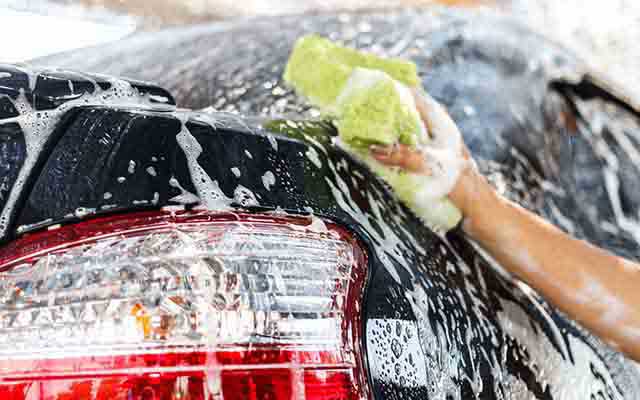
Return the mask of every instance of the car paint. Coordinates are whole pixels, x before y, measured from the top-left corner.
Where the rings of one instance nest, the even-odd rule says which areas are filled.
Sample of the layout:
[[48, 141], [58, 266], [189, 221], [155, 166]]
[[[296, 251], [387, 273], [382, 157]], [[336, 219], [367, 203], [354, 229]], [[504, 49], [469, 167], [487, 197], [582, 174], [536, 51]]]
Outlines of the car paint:
[[[444, 235], [428, 229], [365, 167], [333, 143], [334, 127], [324, 122], [305, 120], [314, 115], [279, 84], [279, 75], [291, 43], [300, 32], [312, 30], [348, 37], [348, 27], [359, 27], [350, 41], [364, 47], [375, 42], [392, 54], [409, 55], [420, 61], [427, 88], [450, 107], [453, 115], [485, 172], [496, 174], [509, 188], [507, 194], [558, 223], [563, 216], [579, 229], [576, 233], [634, 255], [633, 240], [611, 244], [594, 226], [593, 216], [584, 216], [574, 205], [604, 177], [595, 173], [590, 182], [574, 182], [576, 197], [568, 200], [541, 187], [537, 175], [556, 182], [571, 181], [568, 168], [557, 168], [551, 161], [563, 161], [564, 141], [548, 142], [573, 126], [553, 125], [548, 113], [565, 111], [585, 123], [595, 116], [576, 112], [590, 100], [606, 103], [596, 111], [612, 122], [611, 103], [617, 113], [633, 113], [623, 102], [585, 76], [571, 57], [527, 31], [504, 23], [489, 31], [463, 15], [398, 12], [394, 14], [335, 15], [311, 17], [301, 26], [298, 16], [207, 26], [135, 38], [118, 48], [108, 47], [97, 51], [125, 61], [106, 65], [120, 74], [150, 64], [147, 75], [172, 73], [169, 86], [180, 105], [202, 106], [212, 103], [222, 110], [248, 112], [299, 112], [296, 119], [247, 118], [216, 111], [193, 113], [163, 108], [105, 105], [77, 107], [67, 112], [45, 149], [14, 215], [10, 234], [71, 222], [97, 214], [177, 205], [169, 199], [189, 191], [206, 203], [208, 187], [223, 201], [210, 203], [216, 208], [318, 215], [351, 229], [368, 249], [370, 277], [363, 306], [367, 371], [375, 399], [452, 398], [529, 399], [637, 398], [640, 378], [634, 363], [598, 340], [546, 302], [529, 287], [506, 274], [457, 229]], [[174, 56], [179, 59], [200, 54], [189, 68], [150, 63], [169, 47], [182, 50]], [[594, 171], [600, 160], [585, 134], [576, 140], [586, 153], [585, 170]], [[69, 64], [98, 66], [105, 58], [87, 56], [96, 49], [66, 57]], [[186, 131], [203, 148], [197, 158], [175, 138]], [[608, 218], [611, 202], [598, 192], [593, 201]], [[194, 175], [195, 164], [210, 180], [202, 187]], [[412, 44], [426, 37], [432, 40], [414, 53]], [[270, 170], [276, 183], [265, 186], [261, 178]], [[142, 48], [149, 49], [139, 60], [130, 57]], [[370, 28], [382, 24], [385, 28], [376, 37]], [[389, 28], [404, 23], [410, 33]], [[551, 204], [562, 211], [560, 217], [552, 213]], [[132, 159], [139, 167], [129, 174]], [[145, 171], [153, 165], [156, 176]]]

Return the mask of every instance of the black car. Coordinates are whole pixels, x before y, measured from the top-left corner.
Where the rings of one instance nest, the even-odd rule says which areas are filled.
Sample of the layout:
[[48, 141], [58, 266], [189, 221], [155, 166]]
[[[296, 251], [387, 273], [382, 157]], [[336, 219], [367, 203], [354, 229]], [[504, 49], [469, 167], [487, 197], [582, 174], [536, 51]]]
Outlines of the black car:
[[[638, 111], [600, 83], [572, 56], [525, 29], [495, 17], [446, 11], [400, 12], [262, 18], [137, 35], [116, 44], [34, 61], [32, 66], [0, 65], [0, 394], [2, 399], [322, 399], [636, 399], [640, 394], [640, 375], [636, 365], [557, 311], [524, 283], [514, 280], [457, 229], [445, 234], [428, 229], [362, 164], [334, 144], [335, 128], [298, 100], [279, 80], [291, 45], [300, 34], [314, 31], [362, 48], [413, 59], [419, 64], [426, 89], [448, 106], [484, 173], [508, 196], [574, 234], [634, 259], [639, 252], [633, 233], [620, 224], [620, 214], [637, 208], [640, 195], [625, 183], [639, 175], [627, 145], [639, 148], [640, 126]], [[141, 80], [119, 79], [37, 65], [58, 65], [72, 70], [97, 71]], [[619, 182], [614, 194], [606, 180]]]

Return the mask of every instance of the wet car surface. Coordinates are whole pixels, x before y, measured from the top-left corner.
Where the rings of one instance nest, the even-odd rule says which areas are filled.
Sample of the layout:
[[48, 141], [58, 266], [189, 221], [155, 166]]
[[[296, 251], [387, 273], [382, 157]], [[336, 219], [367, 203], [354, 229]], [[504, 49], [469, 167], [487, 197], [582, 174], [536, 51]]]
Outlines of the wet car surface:
[[[9, 213], [5, 238], [58, 223], [73, 222], [91, 215], [161, 207], [185, 191], [194, 194], [211, 209], [221, 205], [261, 212], [278, 209], [295, 214], [312, 213], [347, 227], [363, 241], [369, 256], [369, 280], [362, 309], [364, 358], [373, 395], [376, 399], [530, 399], [636, 398], [640, 392], [640, 376], [634, 364], [558, 312], [524, 284], [511, 280], [456, 229], [445, 236], [431, 231], [419, 221], [367, 169], [332, 143], [333, 127], [325, 122], [304, 120], [317, 116], [279, 81], [291, 45], [299, 35], [312, 31], [384, 54], [410, 58], [418, 64], [426, 89], [449, 107], [479, 165], [504, 194], [570, 232], [624, 256], [638, 259], [636, 212], [640, 198], [632, 183], [638, 175], [636, 158], [640, 128], [637, 111], [609, 91], [568, 52], [503, 19], [479, 20], [466, 13], [425, 11], [376, 14], [350, 14], [256, 19], [142, 35], [119, 44], [45, 59], [41, 63], [154, 81], [171, 93], [179, 106], [216, 109], [195, 113], [173, 111], [170, 96], [158, 88], [153, 92], [164, 104], [111, 102], [71, 107], [58, 121], [40, 148]], [[15, 168], [31, 146], [22, 127], [4, 122], [0, 164], [11, 171], [6, 185], [15, 188], [19, 178]], [[21, 82], [35, 82], [31, 94], [39, 89], [38, 73], [5, 68], [0, 83], [8, 119], [23, 111], [12, 108]], [[177, 138], [185, 128], [203, 149], [194, 160], [218, 187], [202, 185], [193, 173], [193, 156]], [[154, 173], [126, 174], [130, 160], [158, 159]], [[271, 170], [276, 181], [267, 187], [259, 178]], [[96, 79], [79, 74], [73, 89]], [[51, 96], [68, 102], [78, 90]], [[37, 109], [38, 95], [25, 100]], [[259, 118], [234, 116], [230, 112], [263, 116]], [[237, 167], [239, 176], [228, 171]]]

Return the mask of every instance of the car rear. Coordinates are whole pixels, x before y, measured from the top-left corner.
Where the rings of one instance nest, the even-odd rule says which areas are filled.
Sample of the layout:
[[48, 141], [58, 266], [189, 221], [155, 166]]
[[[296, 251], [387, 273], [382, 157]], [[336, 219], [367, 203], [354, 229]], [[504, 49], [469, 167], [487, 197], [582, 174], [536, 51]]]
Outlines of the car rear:
[[116, 215], [49, 229], [21, 238], [0, 250], [1, 263], [0, 288], [0, 392], [5, 399], [323, 399], [368, 399], [366, 377], [363, 368], [361, 308], [367, 271], [365, 252], [353, 235], [340, 226], [316, 219], [258, 214], [173, 211], [159, 211]]

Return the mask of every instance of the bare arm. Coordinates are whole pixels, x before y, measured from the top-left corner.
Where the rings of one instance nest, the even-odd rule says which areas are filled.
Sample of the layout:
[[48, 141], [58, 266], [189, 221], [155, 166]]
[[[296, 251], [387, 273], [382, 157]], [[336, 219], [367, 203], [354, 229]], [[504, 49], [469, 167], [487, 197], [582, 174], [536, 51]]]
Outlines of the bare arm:
[[[469, 166], [461, 172], [449, 197], [464, 215], [463, 229], [504, 267], [534, 288], [549, 301], [604, 340], [640, 362], [640, 265], [613, 255], [586, 242], [571, 237], [536, 215], [500, 196], [473, 167]], [[402, 146], [384, 149], [373, 149], [372, 154], [380, 161], [389, 165], [395, 165], [417, 172], [428, 174], [428, 169], [421, 154]], [[432, 100], [418, 97], [418, 107], [429, 129], [447, 129], [446, 134], [459, 135], [457, 128], [444, 109]], [[463, 157], [470, 157], [465, 147], [461, 153]]]

